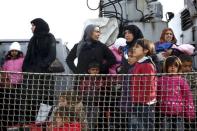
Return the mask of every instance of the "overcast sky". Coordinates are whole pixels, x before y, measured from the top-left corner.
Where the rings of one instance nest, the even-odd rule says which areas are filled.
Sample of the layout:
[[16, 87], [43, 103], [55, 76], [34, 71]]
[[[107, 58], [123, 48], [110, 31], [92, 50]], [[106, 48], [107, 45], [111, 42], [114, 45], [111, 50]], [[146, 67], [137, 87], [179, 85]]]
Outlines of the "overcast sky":
[[[0, 3], [1, 6], [0, 11], [0, 39], [13, 39], [17, 38], [20, 39], [29, 39], [32, 35], [30, 28], [31, 28], [30, 21], [35, 18], [40, 17], [46, 20], [50, 24], [51, 31], [57, 38], [61, 38], [65, 42], [69, 42], [69, 47], [71, 47], [80, 40], [82, 31], [84, 26], [84, 22], [88, 19], [97, 18], [98, 16], [98, 11], [92, 11], [87, 8], [86, 4], [86, 0], [1, 0]], [[183, 0], [160, 0], [163, 5], [164, 12], [171, 11], [177, 14], [183, 7]], [[99, 0], [89, 0], [92, 7], [96, 7]]]

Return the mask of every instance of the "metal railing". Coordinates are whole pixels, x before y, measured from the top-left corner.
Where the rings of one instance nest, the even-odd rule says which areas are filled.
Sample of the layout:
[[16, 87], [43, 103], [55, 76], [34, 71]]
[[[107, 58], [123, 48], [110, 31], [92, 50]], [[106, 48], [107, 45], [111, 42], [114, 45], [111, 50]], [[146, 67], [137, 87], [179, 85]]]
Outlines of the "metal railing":
[[163, 74], [151, 75], [147, 74], [133, 75], [94, 75], [52, 74], [1, 72], [0, 73], [0, 127], [2, 131], [5, 130], [13, 131], [18, 130], [25, 130], [37, 131], [46, 130], [55, 131], [59, 130], [64, 131], [90, 131], [94, 130], [135, 131], [174, 130], [182, 131], [189, 130], [196, 130], [197, 88], [197, 73], [177, 74]]

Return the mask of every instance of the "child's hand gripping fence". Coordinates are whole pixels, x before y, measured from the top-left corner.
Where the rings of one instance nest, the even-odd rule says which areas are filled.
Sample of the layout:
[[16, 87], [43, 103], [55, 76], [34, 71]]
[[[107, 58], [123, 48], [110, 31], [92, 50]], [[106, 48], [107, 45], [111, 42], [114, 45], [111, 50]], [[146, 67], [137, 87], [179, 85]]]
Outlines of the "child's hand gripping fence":
[[[158, 74], [157, 76], [145, 75], [81, 75], [47, 74], [16, 73], [6, 72], [1, 72], [0, 85], [0, 130], [17, 131], [22, 130], [39, 131], [43, 130], [52, 131], [79, 131], [106, 130], [123, 131], [134, 130], [132, 131], [141, 130], [139, 131], [169, 130], [176, 129], [181, 131], [190, 130], [196, 130], [196, 125], [197, 85], [195, 85], [197, 73], [185, 74]], [[13, 83], [10, 80], [11, 76], [22, 76], [23, 79], [17, 83]]]

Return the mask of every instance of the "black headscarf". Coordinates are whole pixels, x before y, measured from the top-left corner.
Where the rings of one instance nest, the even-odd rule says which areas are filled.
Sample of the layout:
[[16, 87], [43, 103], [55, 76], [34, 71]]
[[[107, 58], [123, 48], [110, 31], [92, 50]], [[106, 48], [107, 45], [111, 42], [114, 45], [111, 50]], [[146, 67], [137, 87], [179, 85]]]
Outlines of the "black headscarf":
[[139, 28], [135, 25], [129, 25], [124, 27], [124, 32], [127, 30], [131, 33], [133, 34], [134, 38], [131, 42], [127, 42], [127, 45], [131, 47], [133, 47], [137, 40], [143, 38], [144, 37], [143, 34]]
[[33, 20], [30, 22], [36, 26], [34, 33], [33, 31], [34, 35], [39, 35], [37, 36], [42, 35], [48, 34], [50, 30], [49, 26], [47, 22], [40, 18], [37, 18]]
[[49, 33], [49, 25], [44, 20], [40, 18], [33, 19], [30, 23], [34, 24], [36, 26], [32, 36], [28, 45], [27, 52], [23, 63], [23, 67], [22, 67], [24, 72], [32, 72], [47, 73], [49, 65], [55, 60], [56, 56], [56, 41], [54, 36], [52, 35], [54, 34]]
[[97, 28], [98, 26], [90, 24], [91, 25], [88, 25], [85, 29], [84, 34], [81, 41], [78, 43], [77, 49], [77, 53], [76, 53], [78, 57], [80, 53], [83, 48], [83, 47], [87, 45], [87, 46], [91, 45], [92, 41], [93, 41], [91, 37], [92, 34], [96, 26]]

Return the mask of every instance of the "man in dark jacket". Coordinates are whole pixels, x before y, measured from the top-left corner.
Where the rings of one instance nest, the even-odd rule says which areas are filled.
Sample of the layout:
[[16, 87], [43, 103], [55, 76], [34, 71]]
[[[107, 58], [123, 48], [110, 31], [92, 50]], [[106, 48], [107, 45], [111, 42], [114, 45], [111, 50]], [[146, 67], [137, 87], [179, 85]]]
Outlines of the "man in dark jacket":
[[27, 74], [25, 73], [23, 78], [24, 78], [23, 82], [24, 84], [21, 95], [22, 101], [21, 100], [22, 106], [21, 108], [26, 110], [21, 112], [25, 117], [21, 119], [26, 123], [30, 122], [34, 122], [36, 118], [36, 116], [40, 107], [40, 103], [43, 103], [49, 105], [53, 104], [54, 87], [54, 83], [53, 76], [44, 74], [29, 74], [32, 73], [49, 73], [48, 69], [50, 65], [56, 58], [56, 42], [55, 37], [48, 31], [50, 30], [48, 24], [43, 19], [39, 18], [38, 18], [31, 21], [33, 35], [29, 43], [27, 53], [25, 57], [22, 69], [23, 69], [23, 72], [31, 72]]
[[[99, 62], [99, 63], [101, 66], [101, 73], [103, 74], [107, 74], [109, 69], [112, 65], [116, 63], [115, 57], [111, 51], [109, 50], [107, 46], [103, 44], [98, 40], [100, 35], [100, 28], [94, 25], [88, 25], [85, 30], [82, 40], [77, 44], [73, 47], [71, 51], [67, 57], [66, 61], [69, 67], [75, 74], [79, 73], [80, 75], [81, 73], [83, 74], [87, 73], [88, 67], [88, 66], [93, 60]], [[78, 58], [78, 62], [77, 66], [75, 66], [74, 61], [77, 57]]]

